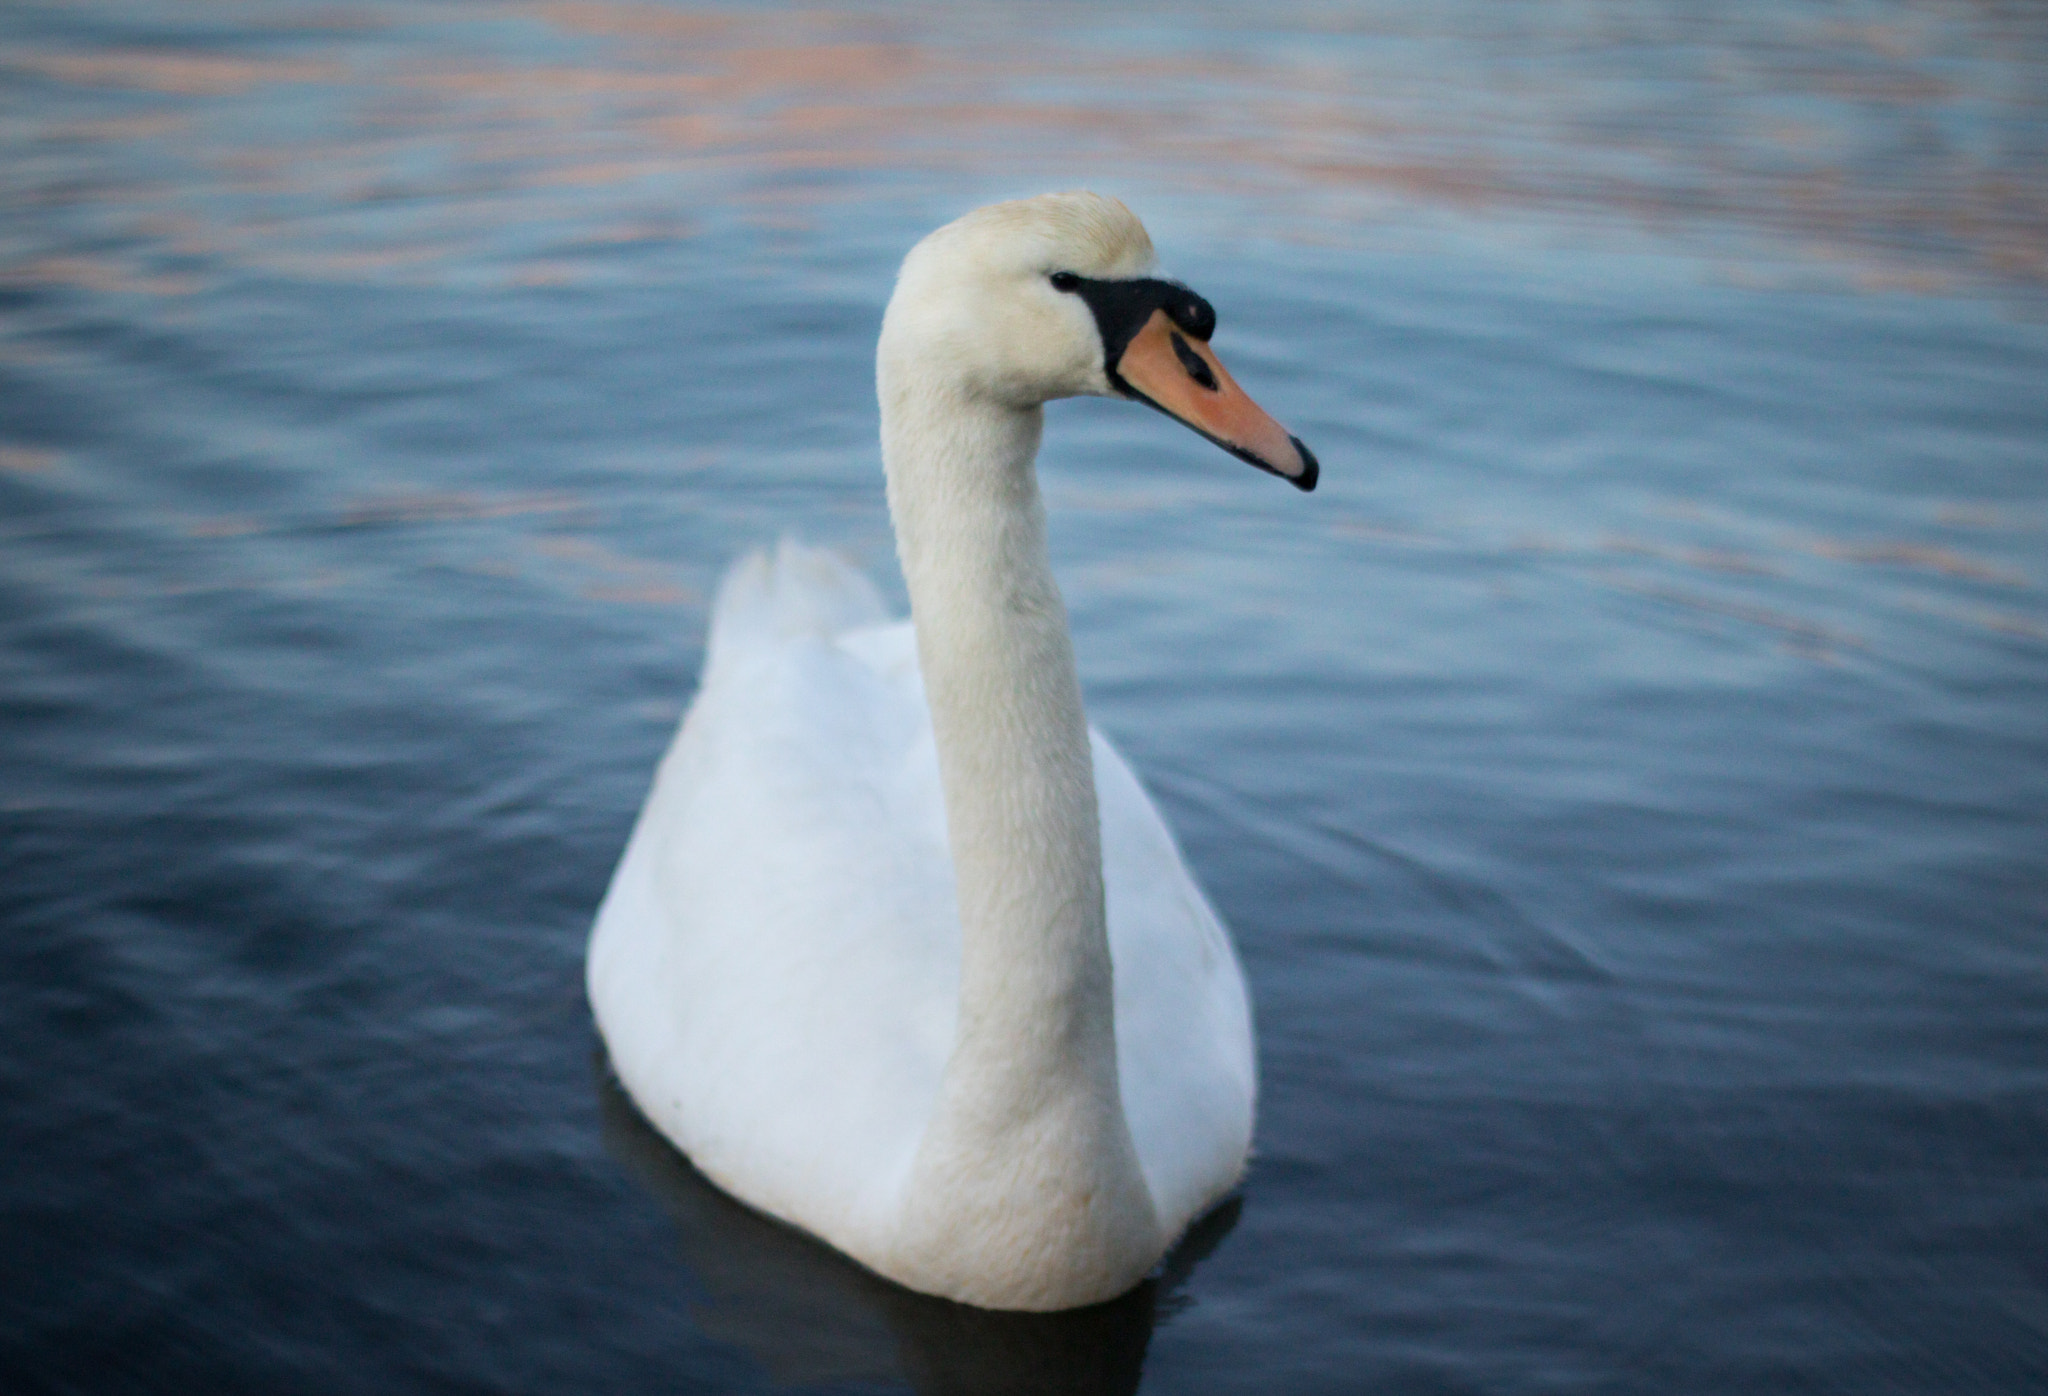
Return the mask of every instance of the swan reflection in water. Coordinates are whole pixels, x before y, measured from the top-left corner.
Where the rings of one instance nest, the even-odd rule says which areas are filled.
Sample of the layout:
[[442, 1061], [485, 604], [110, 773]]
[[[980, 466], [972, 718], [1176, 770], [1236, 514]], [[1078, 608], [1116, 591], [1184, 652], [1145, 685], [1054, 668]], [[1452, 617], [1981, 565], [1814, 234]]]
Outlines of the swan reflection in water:
[[1055, 1391], [1083, 1396], [1113, 1396], [1137, 1391], [1153, 1328], [1189, 1303], [1178, 1291], [1198, 1263], [1218, 1247], [1237, 1223], [1243, 1200], [1235, 1193], [1197, 1222], [1151, 1278], [1110, 1303], [1056, 1313], [994, 1312], [921, 1295], [880, 1278], [810, 1237], [744, 1206], [717, 1188], [648, 1124], [619, 1087], [600, 1051], [594, 1063], [605, 1144], [652, 1191], [675, 1220], [685, 1259], [705, 1293], [692, 1312], [704, 1336], [739, 1347], [758, 1361], [775, 1384], [785, 1387], [901, 1379], [922, 1396], [987, 1396]]

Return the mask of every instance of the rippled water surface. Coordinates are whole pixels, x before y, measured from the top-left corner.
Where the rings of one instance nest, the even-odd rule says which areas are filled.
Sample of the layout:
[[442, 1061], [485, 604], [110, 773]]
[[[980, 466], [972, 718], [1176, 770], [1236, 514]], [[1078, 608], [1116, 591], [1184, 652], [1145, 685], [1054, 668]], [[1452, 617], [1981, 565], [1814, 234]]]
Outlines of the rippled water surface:
[[[2048, 21], [2022, 4], [1329, 4], [708, 9], [642, 4], [103, 3], [10, 5], [0, 31], [0, 1383], [12, 1391], [2020, 1391], [2048, 1382]], [[1223, 320], [1216, 342], [1243, 382], [1322, 455], [1324, 488], [1298, 496], [1146, 412], [1094, 401], [1052, 409], [1042, 470], [1090, 708], [1152, 785], [1240, 944], [1257, 1003], [1265, 1092], [1250, 1181], [1147, 1288], [1108, 1308], [1048, 1319], [990, 1316], [905, 1295], [722, 1199], [609, 1086], [579, 984], [589, 919], [699, 664], [707, 597], [729, 559], [785, 531], [842, 548], [901, 596], [880, 489], [869, 359], [896, 259], [926, 229], [985, 199], [1084, 183], [1125, 197]]]

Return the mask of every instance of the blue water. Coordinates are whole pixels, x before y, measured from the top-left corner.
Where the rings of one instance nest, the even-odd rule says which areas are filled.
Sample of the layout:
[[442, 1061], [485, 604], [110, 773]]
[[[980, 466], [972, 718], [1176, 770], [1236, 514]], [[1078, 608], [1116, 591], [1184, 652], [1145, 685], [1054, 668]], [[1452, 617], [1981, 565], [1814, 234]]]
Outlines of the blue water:
[[[0, 1375], [8, 1391], [2023, 1391], [2048, 1382], [2048, 25], [2031, 8], [1960, 5], [909, 7], [792, 11], [643, 5], [104, 3], [10, 6], [0, 26]], [[1324, 462], [1323, 488], [1301, 497], [1148, 413], [1097, 401], [1055, 406], [1041, 468], [1089, 706], [1153, 788], [1243, 951], [1257, 1012], [1264, 1081], [1257, 1161], [1244, 1188], [1145, 1289], [1106, 1309], [1044, 1319], [985, 1315], [905, 1294], [721, 1198], [639, 1121], [608, 1081], [579, 983], [589, 919], [700, 662], [707, 595], [735, 554], [786, 531], [845, 550], [902, 599], [881, 495], [869, 364], [895, 261], [924, 230], [985, 199], [1082, 183], [1126, 197], [1178, 273], [1217, 304], [1225, 362]]]

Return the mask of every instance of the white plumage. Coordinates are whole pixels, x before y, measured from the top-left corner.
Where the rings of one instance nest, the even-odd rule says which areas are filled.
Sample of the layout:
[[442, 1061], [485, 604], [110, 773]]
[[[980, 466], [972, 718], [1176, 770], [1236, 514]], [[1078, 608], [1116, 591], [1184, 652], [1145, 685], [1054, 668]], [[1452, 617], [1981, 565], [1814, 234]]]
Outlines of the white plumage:
[[701, 686], [656, 780], [598, 916], [587, 965], [590, 999], [620, 1081], [649, 1120], [722, 1187], [911, 1287], [991, 1308], [1053, 1309], [1110, 1298], [1139, 1280], [1189, 1224], [1236, 1184], [1249, 1152], [1256, 1090], [1249, 1003], [1233, 948], [1156, 810], [1120, 755], [1083, 720], [1063, 609], [1051, 581], [1033, 465], [1043, 400], [1109, 389], [1100, 327], [1078, 300], [1046, 284], [1049, 272], [1135, 278], [1150, 267], [1150, 241], [1120, 203], [1068, 194], [980, 211], [926, 239], [906, 262], [883, 332], [879, 367], [890, 500], [917, 625], [890, 622], [872, 584], [835, 556], [789, 542], [739, 561], [720, 587]]

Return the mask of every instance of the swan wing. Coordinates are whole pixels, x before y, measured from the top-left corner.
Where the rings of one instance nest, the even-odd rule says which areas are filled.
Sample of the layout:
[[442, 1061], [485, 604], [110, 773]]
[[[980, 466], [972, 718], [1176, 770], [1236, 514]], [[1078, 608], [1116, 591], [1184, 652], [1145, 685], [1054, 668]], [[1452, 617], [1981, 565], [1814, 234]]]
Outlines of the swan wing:
[[[596, 921], [587, 970], [592, 1005], [620, 1082], [649, 1120], [727, 1191], [855, 1253], [886, 1242], [904, 1181], [936, 1101], [958, 1014], [959, 928], [936, 753], [909, 623], [888, 624], [872, 584], [830, 554], [787, 543], [739, 562], [720, 589], [702, 686], [663, 762]], [[1160, 1221], [1176, 1233], [1237, 1181], [1250, 1143], [1255, 1077], [1249, 1008], [1235, 952], [1152, 802], [1110, 742], [1091, 730], [1102, 824], [1122, 1100]]]
[[830, 555], [785, 543], [776, 555], [755, 554], [734, 567], [720, 591], [702, 686], [664, 760], [597, 918], [587, 968], [592, 1006], [620, 1082], [650, 1121], [727, 1191], [851, 1250], [886, 1221], [934, 1101], [953, 1033], [960, 947], [935, 756], [908, 625], [874, 626], [883, 609], [867, 581]]
[[1249, 1000], [1237, 955], [1221, 921], [1189, 871], [1164, 819], [1120, 754], [1100, 732], [1090, 729], [1102, 830], [1121, 1095], [1142, 1171], [1164, 1230], [1174, 1236], [1223, 1197], [1242, 1175], [1251, 1145], [1256, 1095], [1256, 1060]]

